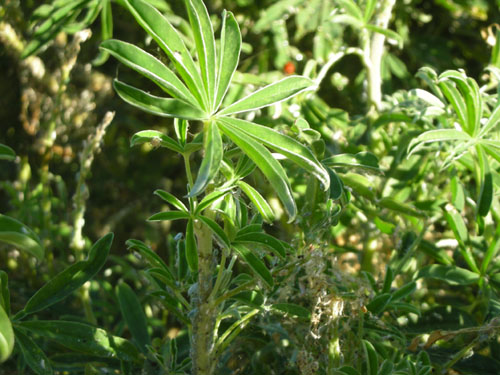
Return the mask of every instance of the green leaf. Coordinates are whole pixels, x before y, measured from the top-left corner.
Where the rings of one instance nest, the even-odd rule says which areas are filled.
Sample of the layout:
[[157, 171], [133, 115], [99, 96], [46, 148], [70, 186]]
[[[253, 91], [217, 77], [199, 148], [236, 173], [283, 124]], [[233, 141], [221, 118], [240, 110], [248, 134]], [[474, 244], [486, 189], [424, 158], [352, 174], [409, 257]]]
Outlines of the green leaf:
[[369, 179], [362, 175], [355, 173], [347, 173], [342, 176], [343, 185], [351, 188], [355, 193], [364, 197], [370, 200], [376, 200], [376, 195], [372, 185], [374, 185]]
[[459, 242], [460, 246], [464, 247], [468, 240], [468, 231], [464, 221], [462, 217], [459, 213], [453, 211], [445, 212], [445, 217], [453, 232], [455, 236], [455, 239]]
[[1, 270], [0, 271], [0, 307], [2, 307], [9, 316], [10, 314], [10, 293], [8, 283], [8, 276], [6, 272]]
[[186, 248], [186, 259], [191, 273], [194, 273], [198, 271], [198, 254], [196, 241], [194, 233], [194, 227], [193, 220], [189, 220], [186, 229], [186, 240], [185, 244]]
[[409, 283], [398, 289], [392, 293], [392, 302], [402, 299], [413, 293], [416, 289], [416, 283], [417, 282], [413, 281]]
[[452, 197], [452, 202], [454, 206], [459, 212], [463, 211], [463, 210], [465, 206], [465, 195], [463, 187], [459, 180], [457, 176], [453, 176], [450, 182], [450, 185]]
[[378, 359], [377, 354], [374, 347], [373, 346], [370, 342], [366, 340], [362, 340], [363, 348], [365, 354], [367, 369], [367, 374], [370, 375], [378, 375]]
[[233, 14], [224, 10], [222, 14], [222, 21], [219, 56], [217, 82], [217, 93], [215, 102], [214, 111], [218, 110], [229, 88], [233, 76], [236, 70], [239, 60], [241, 48], [241, 33], [237, 22]]
[[126, 240], [126, 245], [129, 250], [133, 249], [139, 252], [142, 257], [146, 258], [152, 267], [158, 267], [164, 270], [167, 275], [169, 280], [173, 283], [174, 277], [170, 270], [163, 260], [149, 247], [141, 241], [133, 239]]
[[174, 207], [181, 211], [188, 213], [188, 209], [187, 208], [180, 200], [170, 193], [166, 191], [160, 189], [156, 189], [158, 190], [155, 190], [154, 194], [158, 196], [166, 202], [170, 204]]
[[369, 152], [362, 152], [355, 154], [338, 154], [325, 159], [322, 162], [326, 165], [332, 168], [342, 167], [358, 169], [364, 170], [369, 172], [382, 173], [381, 169], [379, 168], [378, 159], [375, 155]]
[[240, 188], [250, 200], [257, 209], [262, 216], [263, 220], [268, 223], [272, 223], [275, 219], [274, 213], [272, 209], [268, 203], [257, 190], [245, 182], [240, 180], [236, 183]]
[[175, 140], [160, 132], [155, 130], [145, 130], [135, 133], [132, 137], [130, 143], [131, 147], [148, 142], [154, 144], [159, 141], [159, 146], [167, 148], [178, 153], [182, 153], [183, 149]]
[[177, 76], [177, 75], [159, 60], [141, 49], [131, 44], [117, 40], [107, 40], [102, 42], [100, 48], [108, 52], [123, 64], [134, 70], [155, 83], [167, 93], [176, 99], [181, 99], [197, 108], [199, 104], [196, 99]]
[[16, 155], [13, 149], [3, 144], [0, 144], [0, 160], [7, 160], [11, 161], [15, 160]]
[[147, 355], [148, 351], [147, 346], [151, 345], [151, 339], [148, 332], [147, 321], [146, 317], [141, 304], [138, 298], [132, 289], [125, 283], [120, 283], [116, 288], [116, 293], [122, 315], [133, 338], [143, 353]]
[[420, 269], [414, 279], [425, 278], [432, 278], [444, 281], [452, 285], [468, 285], [476, 283], [479, 279], [479, 275], [466, 269], [454, 266], [450, 266], [440, 265], [433, 264]]
[[61, 4], [62, 6], [52, 8], [50, 13], [45, 17], [43, 17], [44, 21], [38, 26], [33, 34], [33, 38], [26, 46], [22, 52], [21, 59], [24, 59], [32, 55], [37, 53], [45, 46], [54, 39], [58, 32], [62, 29], [64, 25], [68, 23], [77, 11], [86, 6], [89, 0], [78, 0]]
[[14, 334], [11, 323], [9, 317], [1, 304], [0, 306], [0, 363], [1, 363], [7, 360], [12, 352], [14, 345]]
[[231, 118], [222, 118], [218, 121], [232, 126], [252, 137], [266, 146], [283, 155], [315, 176], [323, 184], [323, 190], [327, 190], [330, 184], [328, 172], [315, 157], [312, 151], [294, 139], [278, 132], [273, 129], [247, 121]]
[[216, 85], [215, 81], [216, 77], [216, 55], [214, 34], [211, 22], [207, 9], [201, 0], [185, 0], [187, 10], [194, 37], [202, 78], [210, 106], [210, 112], [213, 112], [215, 97]]
[[173, 99], [154, 96], [134, 87], [119, 81], [116, 78], [113, 82], [114, 89], [122, 99], [129, 104], [147, 112], [164, 117], [173, 117], [191, 120], [202, 120], [206, 118], [206, 115], [203, 111], [180, 99]]
[[268, 287], [272, 287], [274, 284], [273, 279], [271, 273], [263, 261], [259, 259], [256, 255], [245, 246], [241, 244], [233, 244], [232, 246], [235, 251], [241, 259], [249, 265], [252, 270]]
[[375, 8], [377, 4], [377, 0], [367, 0], [366, 5], [365, 3], [364, 18], [363, 16], [365, 23], [369, 22], [375, 10]]
[[372, 24], [367, 24], [366, 23], [365, 28], [373, 32], [381, 34], [392, 40], [396, 41], [400, 47], [401, 48], [403, 44], [403, 38], [396, 32], [392, 30], [388, 29]]
[[264, 246], [268, 248], [281, 258], [284, 259], [286, 255], [285, 249], [282, 243], [277, 239], [265, 233], [249, 233], [241, 235], [237, 235], [234, 241], [238, 243], [251, 244], [251, 243], [258, 244]]
[[41, 349], [31, 338], [26, 335], [20, 330], [15, 328], [14, 331], [17, 345], [20, 347], [24, 360], [29, 367], [38, 375], [52, 375], [53, 371], [51, 363], [45, 354]]
[[255, 110], [286, 100], [302, 92], [315, 89], [314, 82], [307, 78], [299, 76], [290, 76], [262, 88], [241, 99], [225, 108], [217, 114], [218, 116], [222, 116]]
[[391, 301], [392, 297], [390, 293], [382, 293], [373, 298], [373, 299], [366, 307], [369, 311], [375, 315], [378, 315], [382, 313], [386, 308], [390, 301]]
[[207, 217], [201, 215], [197, 217], [206, 224], [224, 245], [228, 248], [229, 248], [231, 243], [230, 242], [229, 238], [222, 228], [213, 220]]
[[411, 141], [408, 147], [410, 151], [410, 155], [413, 153], [423, 145], [429, 143], [447, 141], [470, 141], [472, 138], [465, 132], [452, 129], [440, 129], [436, 130], [431, 130], [423, 133], [416, 138]]
[[439, 82], [439, 86], [447, 99], [452, 105], [458, 118], [460, 124], [463, 130], [467, 131], [468, 127], [467, 120], [467, 112], [466, 105], [463, 98], [458, 90], [452, 82], [446, 81]]
[[338, 372], [348, 375], [360, 375], [360, 373], [354, 368], [350, 366], [343, 366], [337, 370], [340, 371]]
[[225, 123], [218, 123], [221, 130], [253, 161], [266, 177], [282, 202], [290, 218], [289, 221], [293, 221], [296, 215], [296, 206], [288, 179], [283, 168], [274, 158], [268, 150], [259, 143], [237, 128]]
[[189, 325], [190, 321], [188, 317], [179, 309], [180, 302], [172, 295], [165, 291], [159, 290], [151, 293], [153, 296], [158, 297], [159, 302], [162, 304], [180, 320], [187, 325]]
[[153, 215], [146, 220], [151, 221], [165, 221], [172, 220], [187, 219], [191, 218], [188, 212], [178, 211], [165, 211], [167, 212], [163, 212], [157, 213]]
[[337, 0], [338, 4], [344, 9], [347, 14], [355, 18], [360, 21], [363, 21], [364, 18], [361, 10], [354, 0]]
[[205, 110], [209, 110], [209, 105], [205, 91], [203, 89], [203, 81], [189, 51], [186, 47], [181, 37], [175, 29], [165, 17], [152, 6], [141, 0], [123, 0], [126, 5], [136, 20], [145, 30], [158, 44], [162, 50], [166, 53], [176, 68], [179, 74], [193, 95], [197, 98], [198, 102]]
[[332, 169], [328, 168], [328, 171], [330, 179], [330, 193], [329, 195], [330, 199], [335, 200], [339, 200], [342, 195], [343, 190], [344, 190], [342, 181], [338, 175]]
[[311, 312], [307, 309], [299, 305], [290, 303], [279, 303], [271, 305], [271, 309], [275, 310], [300, 318], [308, 320], [311, 318]]
[[480, 193], [477, 205], [477, 211], [479, 215], [483, 217], [487, 215], [490, 209], [493, 199], [493, 182], [492, 175], [487, 157], [482, 149], [478, 147], [478, 156], [480, 168], [481, 176], [481, 182]]
[[78, 352], [105, 358], [116, 358], [124, 361], [137, 362], [141, 361], [140, 354], [134, 345], [127, 340], [120, 337], [114, 336], [102, 329], [86, 324], [77, 322], [58, 320], [32, 320], [34, 321], [17, 322], [16, 337], [17, 339], [20, 329], [28, 331], [53, 341], [66, 348]]
[[18, 313], [15, 318], [21, 318], [27, 315], [44, 309], [62, 300], [71, 294], [96, 275], [105, 263], [108, 254], [113, 240], [113, 234], [109, 233], [97, 241], [90, 250], [87, 260], [78, 262], [58, 274], [48, 282], [31, 297], [26, 304], [23, 310]]
[[380, 206], [403, 214], [418, 217], [425, 217], [424, 213], [407, 204], [403, 203], [391, 198], [387, 197], [383, 197], [379, 202]]
[[459, 88], [463, 98], [465, 99], [466, 114], [464, 130], [469, 134], [474, 136], [478, 134], [482, 112], [482, 103], [478, 85], [473, 79], [467, 78], [464, 74], [457, 71], [450, 71], [443, 72], [439, 77], [440, 81], [450, 80], [456, 83]]
[[383, 361], [383, 362], [378, 373], [378, 375], [392, 375], [393, 373], [394, 364], [389, 360], [387, 359]]
[[223, 155], [223, 146], [222, 139], [217, 126], [215, 122], [209, 121], [206, 126], [207, 126], [204, 133], [204, 144], [205, 154], [199, 170], [197, 178], [192, 188], [189, 193], [188, 197], [195, 197], [204, 191], [211, 180], [212, 181], [215, 177], [220, 167]]
[[27, 252], [34, 256], [41, 261], [44, 257], [44, 250], [40, 241], [35, 232], [25, 225], [17, 220], [5, 215], [0, 214], [0, 241], [7, 243]]
[[194, 214], [196, 215], [200, 213], [215, 202], [225, 196], [232, 189], [222, 189], [224, 190], [220, 190], [214, 191], [204, 197], [201, 202], [197, 206]]
[[478, 136], [481, 137], [485, 136], [487, 134], [493, 129], [497, 126], [500, 120], [500, 104], [498, 104], [492, 113], [489, 117], [487, 121], [481, 129]]
[[384, 279], [384, 283], [381, 292], [384, 293], [389, 293], [394, 279], [394, 274], [391, 268], [392, 267], [387, 267], [386, 272], [385, 278]]

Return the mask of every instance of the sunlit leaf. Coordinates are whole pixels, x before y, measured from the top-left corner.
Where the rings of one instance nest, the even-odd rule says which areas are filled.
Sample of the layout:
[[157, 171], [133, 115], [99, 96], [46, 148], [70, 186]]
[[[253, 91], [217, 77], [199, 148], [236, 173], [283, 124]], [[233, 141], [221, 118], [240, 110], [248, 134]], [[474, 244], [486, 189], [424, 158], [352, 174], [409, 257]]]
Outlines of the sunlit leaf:
[[122, 99], [129, 104], [147, 112], [164, 117], [174, 117], [192, 120], [202, 120], [206, 118], [206, 115], [203, 111], [180, 99], [165, 98], [152, 95], [134, 87], [114, 79], [113, 84], [115, 90]]
[[324, 190], [327, 190], [329, 186], [329, 175], [327, 171], [315, 157], [311, 150], [292, 138], [282, 134], [270, 128], [250, 122], [238, 119], [230, 118], [221, 118], [219, 121], [225, 124], [228, 124], [246, 133], [250, 136], [261, 142], [268, 147], [283, 155], [313, 175], [321, 181]]
[[234, 15], [230, 12], [223, 11], [222, 17], [222, 21], [218, 67], [217, 84], [217, 92], [214, 109], [216, 111], [218, 110], [228, 89], [233, 76], [238, 64], [241, 47], [241, 35], [239, 27]]
[[218, 124], [221, 130], [253, 161], [266, 177], [282, 202], [292, 222], [296, 215], [296, 205], [292, 195], [288, 179], [283, 168], [274, 158], [268, 150], [259, 143], [237, 128], [229, 124], [219, 122]]
[[9, 317], [1, 304], [0, 307], [0, 364], [9, 358], [14, 346], [14, 334], [11, 323]]
[[129, 10], [136, 20], [145, 30], [158, 44], [171, 60], [192, 94], [196, 97], [203, 109], [208, 110], [209, 105], [205, 90], [203, 90], [203, 81], [189, 51], [186, 47], [180, 35], [165, 17], [152, 6], [141, 0], [123, 0]]
[[215, 98], [214, 98], [216, 87], [215, 78], [216, 80], [216, 59], [215, 42], [213, 29], [207, 9], [201, 0], [185, 0], [187, 10], [192, 29], [198, 57], [202, 78], [210, 107], [210, 111], [213, 111]]
[[218, 116], [234, 114], [258, 109], [286, 100], [302, 92], [309, 90], [313, 90], [315, 86], [314, 82], [307, 78], [299, 76], [290, 76], [262, 88], [256, 91], [234, 103], [223, 109], [218, 114]]
[[173, 97], [178, 99], [182, 99], [195, 107], [199, 106], [197, 100], [178, 78], [177, 75], [159, 60], [141, 49], [131, 44], [117, 40], [107, 40], [102, 42], [100, 48], [108, 52], [123, 64], [127, 66], [153, 81], [166, 92]]

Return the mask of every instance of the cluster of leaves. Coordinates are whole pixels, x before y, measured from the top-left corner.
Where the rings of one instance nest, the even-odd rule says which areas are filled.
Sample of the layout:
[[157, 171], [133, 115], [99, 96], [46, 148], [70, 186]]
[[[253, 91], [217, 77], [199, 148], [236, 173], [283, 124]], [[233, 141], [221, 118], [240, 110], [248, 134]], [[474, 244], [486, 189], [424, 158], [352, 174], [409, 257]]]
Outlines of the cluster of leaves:
[[[374, 374], [423, 374], [451, 371], [467, 374], [495, 374], [497, 367], [500, 297], [500, 221], [497, 188], [500, 184], [498, 73], [499, 42], [494, 45], [483, 87], [463, 70], [448, 70], [438, 75], [433, 68], [423, 67], [412, 81], [423, 88], [394, 92], [373, 110], [373, 98], [360, 95], [363, 84], [373, 73], [373, 39], [383, 36], [399, 46], [381, 54], [384, 88], [409, 75], [400, 47], [415, 39], [400, 13], [411, 6], [420, 22], [429, 10], [420, 8], [419, 2], [400, 2], [394, 7], [395, 26], [380, 27], [377, 19], [392, 1], [322, 1], [282, 0], [261, 8], [259, 19], [250, 18], [259, 10], [244, 0], [228, 5], [219, 19], [210, 16], [202, 0], [185, 0], [186, 20], [172, 12], [179, 6], [161, 1], [127, 0], [117, 1], [149, 35], [141, 45], [113, 39], [111, 1], [54, 1], [33, 12], [34, 36], [24, 49], [23, 58], [40, 52], [61, 32], [71, 34], [91, 25], [101, 13], [101, 52], [95, 63], [122, 64], [113, 89], [124, 102], [155, 117], [134, 116], [130, 106], [121, 107], [123, 123], [136, 121], [130, 143], [145, 154], [180, 156], [186, 173], [151, 187], [168, 208], [149, 217], [148, 222], [161, 222], [162, 229], [134, 233], [126, 242], [129, 254], [109, 255], [113, 234], [106, 234], [84, 253], [71, 254], [77, 260], [43, 276], [29, 297], [11, 304], [7, 273], [0, 270], [0, 360], [24, 373], [51, 374], [55, 371], [78, 373], [208, 373]], [[23, 252], [19, 262], [31, 268], [30, 256], [43, 263], [54, 256], [34, 230], [15, 219], [14, 212], [0, 216], [0, 241]], [[438, 3], [452, 20], [478, 16], [478, 11], [450, 1]], [[352, 103], [337, 109], [328, 95], [342, 90]], [[17, 160], [13, 149], [0, 144], [0, 160]], [[279, 71], [290, 61], [297, 63], [301, 76]], [[241, 59], [239, 55], [255, 48], [256, 58]], [[357, 57], [356, 73], [343, 68]], [[256, 40], [255, 46], [243, 43], [242, 34]], [[324, 81], [333, 65], [341, 71]], [[72, 312], [60, 312], [63, 299]], [[77, 313], [79, 305], [85, 310], [85, 318]], [[166, 257], [158, 251], [167, 244]], [[350, 117], [353, 103], [360, 104]], [[148, 45], [151, 38], [160, 49]]]

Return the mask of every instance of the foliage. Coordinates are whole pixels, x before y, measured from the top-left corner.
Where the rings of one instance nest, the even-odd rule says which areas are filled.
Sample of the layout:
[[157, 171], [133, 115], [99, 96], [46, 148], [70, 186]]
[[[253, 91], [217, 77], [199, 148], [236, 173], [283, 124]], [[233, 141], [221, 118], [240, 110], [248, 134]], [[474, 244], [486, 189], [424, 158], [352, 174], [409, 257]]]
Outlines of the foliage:
[[0, 61], [14, 90], [1, 89], [7, 103], [0, 111], [1, 121], [9, 126], [0, 137], [1, 188], [0, 243], [0, 358], [5, 373], [234, 374], [494, 374], [498, 373], [500, 296], [499, 135], [499, 32], [493, 22], [498, 15], [498, 4], [492, 1], [445, 1], [343, 0], [217, 1], [187, 0], [49, 1], [39, 4], [11, 0], [0, 6], [0, 42], [5, 48]]

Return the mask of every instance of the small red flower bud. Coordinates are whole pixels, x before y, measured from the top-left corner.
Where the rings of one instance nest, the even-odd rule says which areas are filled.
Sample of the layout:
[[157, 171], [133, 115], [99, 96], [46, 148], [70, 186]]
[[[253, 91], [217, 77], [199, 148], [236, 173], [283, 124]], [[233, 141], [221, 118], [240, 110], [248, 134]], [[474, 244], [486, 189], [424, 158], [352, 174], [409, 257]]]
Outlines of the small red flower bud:
[[293, 62], [292, 61], [288, 61], [283, 67], [283, 72], [287, 75], [291, 75], [295, 73], [295, 66]]

